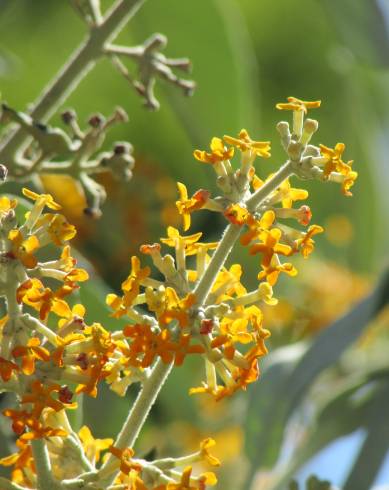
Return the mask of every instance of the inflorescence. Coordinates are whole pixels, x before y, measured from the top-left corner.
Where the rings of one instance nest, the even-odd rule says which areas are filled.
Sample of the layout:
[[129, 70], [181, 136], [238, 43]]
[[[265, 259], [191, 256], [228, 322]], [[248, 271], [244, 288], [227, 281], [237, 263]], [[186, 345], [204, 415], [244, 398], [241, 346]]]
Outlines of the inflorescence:
[[[268, 353], [265, 342], [271, 333], [264, 327], [261, 305], [278, 303], [272, 292], [281, 273], [294, 277], [298, 272], [289, 258], [298, 253], [307, 258], [314, 249], [314, 236], [324, 230], [311, 222], [310, 206], [294, 207], [294, 203], [308, 198], [307, 190], [291, 187], [290, 176], [339, 183], [346, 196], [358, 175], [342, 157], [345, 146], [340, 142], [332, 149], [324, 145], [316, 146], [309, 142], [319, 126], [317, 121], [305, 118], [308, 109], [320, 107], [320, 101], [307, 102], [291, 97], [287, 103], [277, 104], [277, 109], [293, 111], [292, 131], [286, 121], [277, 125], [287, 157], [286, 163], [276, 172], [264, 178], [258, 176], [254, 167], [255, 158], [270, 158], [270, 142], [253, 141], [243, 128], [237, 137], [212, 138], [209, 151], [196, 150], [193, 155], [198, 161], [211, 165], [216, 173], [220, 195], [213, 197], [208, 190], [199, 189], [189, 198], [185, 184], [178, 183], [179, 198], [177, 208], [182, 217], [184, 233], [190, 229], [192, 212], [204, 209], [223, 214], [228, 227], [219, 242], [201, 242], [202, 232], [183, 235], [171, 226], [159, 243], [141, 245], [140, 254], [148, 255], [158, 272], [158, 279], [151, 277], [151, 267], [143, 266], [137, 256], [131, 257], [131, 272], [122, 285], [122, 295], [109, 294], [106, 300], [115, 318], [126, 318], [129, 322], [123, 329], [110, 333], [99, 323], [87, 324], [85, 307], [80, 304], [69, 305], [68, 298], [89, 275], [78, 267], [68, 244], [77, 232], [58, 211], [60, 207], [50, 195], [23, 190], [24, 195], [35, 202], [20, 226], [15, 215], [16, 200], [4, 196], [0, 200], [0, 294], [5, 300], [7, 313], [1, 320], [0, 366], [1, 390], [16, 394], [15, 405], [3, 411], [17, 437], [17, 452], [0, 460], [0, 464], [12, 467], [12, 482], [8, 488], [37, 488], [44, 457], [51, 470], [52, 486], [42, 488], [118, 488], [165, 490], [202, 489], [217, 482], [213, 472], [192, 476], [192, 465], [199, 461], [215, 467], [221, 463], [209, 452], [215, 442], [209, 438], [201, 442], [199, 450], [188, 456], [147, 461], [134, 455], [134, 450], [125, 443], [126, 425], [117, 439], [94, 439], [86, 425], [76, 434], [69, 423], [66, 411], [75, 409], [80, 393], [96, 398], [101, 383], [105, 382], [117, 395], [124, 396], [130, 384], [141, 383], [143, 401], [149, 396], [149, 410], [160, 387], [155, 384], [157, 369], [183, 365], [186, 356], [200, 356], [204, 362], [205, 377], [201, 385], [191, 388], [190, 394], [208, 394], [217, 400], [232, 395], [259, 378], [258, 360]], [[243, 270], [240, 264], [224, 265], [229, 253], [237, 239], [259, 263], [258, 288], [249, 292], [242, 283]], [[61, 251], [49, 261], [40, 260], [41, 248], [55, 244]], [[232, 160], [236, 151], [240, 153], [240, 167], [235, 169]], [[187, 257], [195, 257], [193, 270], [187, 267]], [[138, 425], [134, 440], [144, 422], [129, 418]], [[174, 255], [165, 252], [164, 247], [174, 248]]]

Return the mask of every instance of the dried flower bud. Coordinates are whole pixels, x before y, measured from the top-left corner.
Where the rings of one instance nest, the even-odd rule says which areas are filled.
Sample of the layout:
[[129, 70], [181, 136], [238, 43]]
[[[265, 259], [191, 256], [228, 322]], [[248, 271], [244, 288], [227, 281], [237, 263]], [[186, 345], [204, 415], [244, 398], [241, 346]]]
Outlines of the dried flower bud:
[[103, 115], [98, 113], [93, 115], [89, 118], [88, 123], [91, 127], [96, 128], [100, 128], [105, 123], [105, 119]]
[[70, 109], [65, 111], [61, 114], [62, 121], [66, 124], [68, 125], [69, 124], [73, 121], [77, 119], [77, 116], [74, 110]]

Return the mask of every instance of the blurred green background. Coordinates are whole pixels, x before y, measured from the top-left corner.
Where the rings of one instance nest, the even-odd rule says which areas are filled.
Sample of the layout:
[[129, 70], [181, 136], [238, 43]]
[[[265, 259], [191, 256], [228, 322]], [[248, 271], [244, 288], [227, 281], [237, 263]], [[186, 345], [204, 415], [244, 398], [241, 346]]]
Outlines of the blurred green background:
[[[346, 142], [346, 160], [352, 159], [359, 176], [351, 198], [343, 197], [337, 185], [308, 182], [313, 221], [327, 228], [327, 233], [318, 237], [314, 259], [297, 263], [299, 278], [283, 280], [277, 289], [280, 305], [268, 315], [268, 325], [273, 330], [272, 351], [280, 356], [283, 376], [302, 356], [313, 337], [367, 294], [388, 265], [389, 168], [387, 158], [389, 147], [389, 6], [385, 0], [302, 0], [298, 2], [261, 0], [149, 0], [118, 37], [117, 43], [129, 45], [140, 44], [154, 32], [164, 33], [170, 39], [165, 52], [168, 57], [188, 56], [194, 64], [191, 76], [198, 85], [192, 98], [186, 98], [172, 86], [158, 80], [156, 94], [162, 106], [158, 112], [148, 112], [128, 83], [116, 72], [108, 60], [102, 60], [63, 106], [75, 108], [82, 124], [94, 111], [108, 115], [120, 104], [129, 114], [129, 123], [113, 129], [106, 139], [106, 149], [116, 140], [129, 140], [135, 147], [136, 165], [132, 181], [122, 185], [107, 177], [102, 180], [109, 194], [100, 221], [89, 221], [75, 204], [64, 209], [80, 230], [75, 245], [97, 274], [81, 296], [89, 311], [88, 320], [100, 320], [104, 325], [116, 327], [104, 306], [104, 293], [109, 289], [118, 290], [129, 269], [129, 257], [137, 251], [140, 244], [153, 242], [166, 234], [165, 226], [180, 224], [174, 205], [176, 198], [175, 180], [185, 182], [191, 193], [202, 187], [216, 192], [212, 169], [195, 161], [192, 155], [194, 148], [206, 149], [212, 136], [234, 135], [244, 126], [255, 140], [272, 140], [272, 159], [257, 162], [259, 175], [265, 176], [285, 161], [274, 125], [288, 114], [278, 112], [274, 105], [291, 95], [308, 100], [322, 99], [322, 107], [310, 114], [321, 123], [313, 142], [333, 147], [339, 141]], [[309, 383], [310, 400], [297, 413], [298, 436], [282, 437], [286, 418], [273, 422], [279, 441], [270, 457], [264, 449], [255, 453], [251, 447], [259, 443], [258, 426], [241, 427], [248, 412], [261, 420], [265, 407], [255, 405], [257, 397], [267, 396], [277, 404], [275, 385], [250, 393], [250, 397], [238, 395], [233, 401], [216, 404], [187, 396], [188, 387], [199, 384], [201, 365], [193, 361], [176, 370], [164, 389], [140, 444], [140, 453], [156, 445], [160, 451], [174, 453], [197, 444], [201, 436], [214, 435], [226, 464], [220, 475], [220, 488], [231, 490], [245, 486], [260, 466], [274, 467], [281, 450], [281, 464], [291, 460], [290, 446], [297, 448], [317, 419], [323, 395], [334, 392], [356, 372], [366, 378], [368, 369], [386, 367], [388, 317], [381, 315], [355, 347], [338, 351], [339, 364], [324, 372], [323, 385]], [[0, 81], [3, 100], [17, 110], [26, 110], [86, 34], [85, 25], [65, 0], [0, 0]], [[103, 390], [104, 401], [84, 400], [84, 417], [97, 437], [107, 437], [116, 431], [134, 393], [121, 401]], [[225, 224], [213, 214], [204, 212], [195, 215], [193, 231], [203, 230], [206, 241], [216, 240]], [[376, 291], [385, 298], [368, 312], [358, 334], [352, 334], [352, 318], [348, 324], [351, 335], [347, 345], [353, 343], [385, 303], [386, 284]], [[244, 250], [237, 250], [233, 257], [246, 267], [245, 280], [250, 288], [254, 287], [257, 273]], [[365, 426], [360, 417], [352, 428], [326, 431], [332, 434], [328, 442]], [[256, 489], [273, 488], [266, 468], [255, 485]], [[46, 186], [62, 198], [60, 186], [49, 181]], [[282, 349], [295, 346], [302, 348], [291, 356]], [[50, 122], [62, 126], [58, 114]], [[335, 483], [344, 484], [345, 473]], [[113, 2], [103, 0], [104, 9]], [[331, 478], [331, 471], [321, 476]]]

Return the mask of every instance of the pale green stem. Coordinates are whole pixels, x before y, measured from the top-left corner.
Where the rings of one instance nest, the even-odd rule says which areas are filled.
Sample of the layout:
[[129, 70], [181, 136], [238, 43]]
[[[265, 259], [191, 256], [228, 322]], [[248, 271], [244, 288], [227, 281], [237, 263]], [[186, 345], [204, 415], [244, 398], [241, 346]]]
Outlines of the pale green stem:
[[201, 306], [206, 302], [209, 293], [215, 280], [217, 275], [224, 264], [241, 232], [241, 227], [230, 224], [226, 228], [224, 233], [219, 243], [205, 272], [198, 283], [193, 292], [196, 297], [197, 304]]
[[46, 444], [44, 439], [36, 439], [31, 441], [32, 451], [37, 474], [37, 490], [57, 490], [61, 488], [60, 484], [53, 478], [50, 460], [49, 455]]
[[[104, 45], [113, 40], [124, 26], [136, 13], [146, 0], [118, 0], [105, 17], [102, 23], [92, 28], [88, 36], [74, 52], [59, 72], [43, 91], [36, 101], [32, 104], [31, 117], [36, 120], [47, 121], [51, 116], [76, 88], [81, 81], [95, 65], [97, 61], [103, 54]], [[0, 160], [5, 161], [11, 158], [19, 148], [29, 141], [29, 136], [19, 127], [8, 136], [0, 148]]]
[[292, 165], [292, 161], [287, 161], [274, 175], [249, 198], [246, 202], [247, 209], [251, 212], [255, 212], [258, 207], [264, 199], [265, 199], [285, 181], [289, 176], [293, 174]]
[[[120, 449], [133, 446], [160, 391], [172, 368], [172, 364], [164, 364], [160, 358], [156, 363], [149, 378], [145, 381], [141, 390], [114, 444], [114, 446]], [[232, 224], [228, 225], [210, 262], [205, 272], [193, 292], [196, 296], [197, 304], [201, 306], [205, 304], [207, 297], [220, 270], [223, 266], [241, 232], [241, 227]], [[281, 169], [246, 202], [250, 204], [249, 209], [254, 209], [292, 173], [291, 169], [291, 165], [288, 161]], [[103, 465], [100, 470], [101, 477], [108, 486], [115, 480], [117, 471], [115, 469], [107, 479], [104, 475], [109, 474], [112, 467], [115, 463], [111, 455]]]
[[[116, 439], [114, 446], [120, 449], [133, 446], [162, 387], [172, 368], [173, 364], [165, 364], [160, 358], [156, 363], [149, 377], [144, 383], [142, 388], [121, 430]], [[103, 465], [100, 470], [104, 475], [111, 466], [113, 456], [110, 456]], [[115, 479], [116, 472], [106, 479], [103, 477], [108, 487]]]

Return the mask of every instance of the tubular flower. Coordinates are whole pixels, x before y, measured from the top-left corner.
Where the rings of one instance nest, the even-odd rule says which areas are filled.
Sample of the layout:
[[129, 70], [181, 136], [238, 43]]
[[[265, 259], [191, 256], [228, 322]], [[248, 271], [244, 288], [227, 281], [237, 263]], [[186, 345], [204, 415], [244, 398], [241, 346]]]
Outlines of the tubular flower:
[[50, 312], [52, 312], [59, 316], [68, 317], [71, 311], [69, 306], [63, 298], [72, 293], [72, 291], [78, 287], [75, 283], [66, 283], [54, 292], [49, 288], [45, 288], [43, 284], [40, 280], [34, 278], [28, 280], [19, 287], [17, 291], [17, 297], [19, 304], [21, 301], [39, 311], [40, 319], [45, 320]]
[[323, 171], [323, 178], [327, 180], [331, 173], [335, 171], [340, 173], [343, 175], [347, 175], [351, 171], [351, 167], [352, 161], [346, 163], [342, 161], [342, 155], [345, 149], [345, 145], [342, 143], [336, 143], [334, 150], [321, 144], [320, 147], [320, 151], [326, 161]]
[[249, 229], [241, 236], [240, 241], [242, 245], [247, 245], [255, 239], [259, 239], [259, 237], [264, 230], [269, 230], [274, 222], [275, 218], [275, 212], [272, 210], [267, 210], [259, 220], [255, 219], [252, 215], [249, 216], [246, 223]]
[[292, 251], [291, 247], [287, 245], [279, 243], [282, 233], [280, 229], [274, 228], [270, 230], [264, 230], [261, 234], [262, 243], [252, 245], [250, 248], [250, 254], [254, 255], [258, 253], [264, 254], [260, 263], [267, 268], [270, 264], [274, 254], [280, 254], [286, 256], [290, 255]]
[[308, 109], [317, 108], [321, 106], [321, 101], [304, 101], [294, 97], [287, 97], [287, 103], [276, 103], [276, 109], [283, 110], [301, 111], [306, 114]]
[[246, 129], [242, 129], [239, 133], [238, 138], [231, 137], [226, 135], [223, 138], [226, 143], [236, 147], [240, 149], [243, 153], [248, 152], [259, 157], [270, 158], [270, 142], [268, 141], [265, 142], [255, 141], [251, 139]]
[[48, 350], [40, 346], [40, 342], [39, 338], [33, 337], [28, 340], [28, 341], [26, 346], [16, 346], [12, 351], [13, 357], [17, 359], [20, 358], [22, 362], [21, 367], [22, 372], [27, 375], [31, 375], [35, 370], [35, 360], [40, 360], [46, 362], [50, 361], [50, 354]]
[[301, 249], [302, 255], [306, 258], [311, 254], [314, 249], [314, 242], [312, 236], [323, 232], [325, 230], [321, 226], [317, 225], [313, 225], [309, 227], [307, 232], [303, 234], [303, 236], [295, 241], [295, 245], [296, 249]]
[[173, 320], [177, 320], [181, 328], [188, 325], [189, 319], [189, 311], [191, 307], [195, 304], [196, 298], [194, 294], [189, 294], [182, 299], [179, 298], [176, 291], [172, 288], [168, 287], [165, 292], [165, 296], [166, 304], [164, 311], [159, 315], [158, 320], [161, 325], [165, 325], [169, 324]]
[[204, 207], [208, 200], [210, 196], [210, 192], [206, 190], [202, 189], [198, 190], [193, 196], [192, 198], [188, 199], [188, 195], [186, 187], [183, 183], [178, 182], [177, 185], [180, 197], [180, 198], [176, 203], [179, 212], [182, 216], [183, 220], [183, 228], [185, 232], [190, 228], [191, 220], [191, 213]]
[[38, 419], [43, 411], [47, 406], [57, 411], [64, 409], [64, 404], [58, 400], [52, 397], [52, 393], [60, 391], [61, 387], [57, 384], [53, 384], [45, 387], [40, 381], [36, 380], [31, 384], [31, 392], [24, 395], [21, 402], [23, 404], [32, 404], [33, 408], [31, 413], [32, 419]]
[[0, 376], [4, 382], [8, 382], [11, 378], [13, 374], [13, 372], [18, 372], [19, 370], [19, 366], [13, 362], [6, 359], [0, 356]]
[[42, 206], [42, 207], [46, 206], [51, 209], [53, 210], [57, 210], [62, 209], [60, 205], [54, 201], [53, 197], [49, 194], [38, 194], [26, 188], [23, 188], [22, 191], [24, 196], [25, 196], [35, 201], [37, 206]]
[[36, 258], [33, 254], [39, 248], [40, 244], [38, 239], [34, 234], [25, 239], [20, 231], [15, 229], [9, 232], [8, 238], [11, 242], [11, 249], [10, 253], [12, 257], [19, 259], [25, 267], [30, 268], [34, 268], [38, 262]]
[[193, 154], [196, 159], [204, 163], [208, 163], [213, 164], [221, 162], [228, 160], [232, 158], [234, 154], [234, 148], [232, 147], [228, 149], [224, 146], [223, 141], [219, 138], [213, 137], [210, 144], [211, 153], [201, 150], [195, 150]]
[[127, 475], [133, 470], [139, 473], [142, 469], [142, 466], [138, 463], [132, 461], [132, 456], [134, 455], [134, 451], [130, 448], [120, 449], [112, 445], [108, 448], [109, 452], [113, 454], [120, 462], [120, 471], [126, 475]]
[[[293, 110], [293, 133], [283, 120], [277, 126], [287, 157], [285, 165], [276, 173], [258, 177], [253, 165], [256, 157], [270, 157], [270, 143], [253, 141], [245, 129], [236, 137], [212, 138], [210, 152], [195, 150], [195, 159], [212, 164], [217, 176], [218, 195], [211, 199], [208, 191], [200, 189], [190, 198], [184, 183], [178, 182], [179, 198], [176, 203], [186, 231], [190, 228], [191, 214], [199, 208], [217, 212], [231, 223], [219, 242], [201, 243], [202, 232], [181, 236], [177, 228], [167, 227], [167, 236], [158, 243], [140, 246], [141, 253], [149, 255], [159, 274], [154, 278], [149, 267], [142, 267], [139, 257], [132, 256], [129, 276], [123, 282], [121, 295], [109, 294], [106, 300], [116, 318], [126, 317], [127, 325], [111, 332], [98, 323], [86, 324], [85, 307], [67, 299], [89, 275], [78, 268], [67, 243], [75, 234], [75, 229], [62, 215], [45, 213], [43, 208], [60, 209], [51, 196], [23, 191], [34, 203], [24, 222], [17, 226], [14, 200], [0, 197], [0, 256], [0, 294], [8, 310], [0, 321], [0, 373], [2, 389], [17, 392], [19, 406], [2, 411], [19, 437], [16, 443], [20, 452], [0, 460], [1, 464], [13, 466], [12, 481], [27, 488], [36, 488], [40, 480], [42, 467], [34, 464], [35, 449], [41, 447], [47, 452], [53, 476], [59, 484], [104, 487], [125, 487], [132, 490], [205, 490], [206, 486], [217, 484], [214, 473], [192, 475], [192, 465], [201, 462], [216, 467], [221, 463], [211, 452], [214, 442], [210, 437], [202, 441], [198, 450], [188, 456], [160, 459], [135, 459], [133, 449], [123, 447], [134, 429], [140, 428], [168, 371], [183, 364], [188, 356], [197, 356], [204, 364], [204, 377], [199, 387], [190, 388], [190, 394], [205, 393], [219, 400], [245, 389], [260, 377], [260, 361], [268, 352], [267, 343], [270, 333], [266, 328], [263, 306], [277, 304], [272, 290], [281, 273], [294, 277], [298, 273], [292, 263], [280, 261], [300, 252], [305, 258], [313, 251], [315, 235], [324, 231], [319, 225], [309, 225], [312, 216], [309, 206], [293, 207], [295, 202], [309, 197], [307, 190], [294, 188], [288, 177], [294, 174], [300, 178], [339, 183], [347, 196], [358, 174], [342, 158], [345, 146], [339, 142], [334, 149], [309, 143], [318, 126], [317, 121], [303, 118], [308, 109], [318, 107], [319, 101], [307, 102], [291, 97], [286, 104], [277, 104], [278, 109]], [[96, 440], [85, 425], [76, 436], [68, 420], [66, 410], [74, 407], [81, 392], [96, 398], [103, 382], [122, 397], [130, 385], [140, 383], [140, 394], [115, 443], [110, 439]], [[240, 243], [249, 247], [249, 254], [260, 254], [258, 283], [250, 292], [244, 285], [244, 271], [239, 263], [225, 263], [241, 232]], [[51, 243], [60, 247], [60, 251], [48, 261], [41, 261], [36, 252]], [[94, 117], [88, 138], [101, 137], [99, 117]], [[240, 150], [240, 165], [234, 169], [234, 146]], [[101, 465], [96, 466], [103, 450], [108, 450]], [[173, 253], [165, 253], [165, 247], [172, 247]]]
[[297, 276], [297, 271], [294, 266], [290, 263], [285, 263], [281, 264], [274, 260], [267, 266], [263, 265], [263, 269], [258, 275], [259, 280], [265, 279], [271, 286], [275, 285], [278, 279], [280, 273], [283, 272], [292, 277]]
[[249, 214], [248, 210], [238, 204], [232, 204], [224, 211], [224, 215], [228, 221], [235, 225], [241, 226], [245, 224], [248, 218]]

